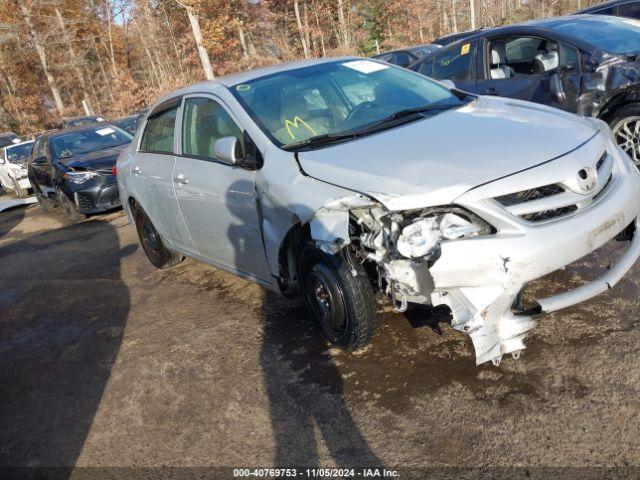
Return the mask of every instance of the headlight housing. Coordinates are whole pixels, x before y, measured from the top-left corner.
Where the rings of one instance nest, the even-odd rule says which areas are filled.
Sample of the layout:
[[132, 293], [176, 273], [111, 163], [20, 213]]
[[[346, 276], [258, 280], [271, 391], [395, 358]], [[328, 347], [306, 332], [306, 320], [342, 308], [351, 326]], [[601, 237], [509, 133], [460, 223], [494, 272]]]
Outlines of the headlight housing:
[[403, 256], [409, 258], [432, 257], [437, 248], [442, 241], [475, 237], [492, 233], [493, 229], [488, 223], [469, 211], [459, 208], [444, 208], [440, 209], [429, 209], [421, 212], [410, 220], [402, 229], [396, 244], [398, 252]]
[[69, 171], [62, 176], [67, 180], [72, 181], [70, 182], [77, 184], [81, 184], [99, 175], [95, 172], [89, 171]]

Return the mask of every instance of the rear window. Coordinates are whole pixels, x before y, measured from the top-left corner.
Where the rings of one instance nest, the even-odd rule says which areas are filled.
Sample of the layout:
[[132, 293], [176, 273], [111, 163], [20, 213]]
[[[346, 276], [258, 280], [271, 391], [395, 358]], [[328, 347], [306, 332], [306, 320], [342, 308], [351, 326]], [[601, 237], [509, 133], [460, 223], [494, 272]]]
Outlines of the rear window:
[[140, 147], [140, 151], [146, 152], [169, 153], [173, 153], [175, 122], [178, 108], [176, 106], [153, 116], [148, 119], [145, 130], [142, 137]]
[[5, 148], [6, 152], [7, 160], [11, 163], [17, 164], [25, 162], [28, 158], [30, 156], [33, 145], [33, 142], [31, 142]]

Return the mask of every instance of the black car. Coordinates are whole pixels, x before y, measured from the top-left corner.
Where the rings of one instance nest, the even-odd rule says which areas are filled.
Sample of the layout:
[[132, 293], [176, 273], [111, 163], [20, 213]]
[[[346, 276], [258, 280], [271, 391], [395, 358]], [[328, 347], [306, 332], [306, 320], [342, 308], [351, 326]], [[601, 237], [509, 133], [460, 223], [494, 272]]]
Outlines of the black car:
[[473, 30], [442, 36], [437, 38], [432, 41], [432, 44], [436, 44], [441, 46], [445, 46], [457, 41], [468, 37], [478, 33], [482, 31], [482, 29]]
[[62, 121], [63, 128], [68, 128], [104, 122], [104, 117], [91, 115], [92, 116], [81, 116], [64, 118]]
[[18, 143], [20, 141], [18, 136], [15, 133], [11, 132], [7, 132], [0, 134], [0, 148], [10, 145], [14, 143]]
[[114, 125], [105, 123], [96, 125], [77, 127], [44, 134], [37, 139], [28, 162], [28, 176], [39, 204], [45, 211], [57, 205], [61, 206], [72, 222], [80, 221], [88, 214], [99, 213], [119, 207], [120, 202], [114, 167], [119, 152], [128, 146], [132, 138], [129, 133]]
[[410, 69], [439, 80], [451, 80], [458, 89], [483, 95], [497, 95], [541, 103], [585, 116], [599, 117], [611, 125], [617, 143], [640, 165], [640, 28], [632, 21], [617, 17], [594, 15], [575, 15], [541, 20], [483, 31], [453, 43], [413, 64]]
[[143, 118], [146, 111], [147, 110], [133, 114], [129, 116], [115, 119], [110, 122], [116, 125], [133, 135], [135, 134], [141, 118]]
[[613, 0], [615, 1], [610, 1], [589, 7], [578, 11], [576, 14], [593, 14], [617, 16], [636, 19], [640, 19], [640, 0]]
[[441, 45], [425, 44], [426, 45], [421, 45], [404, 48], [381, 53], [372, 57], [372, 58], [389, 63], [403, 67], [407, 67], [419, 59], [432, 52], [441, 48]]

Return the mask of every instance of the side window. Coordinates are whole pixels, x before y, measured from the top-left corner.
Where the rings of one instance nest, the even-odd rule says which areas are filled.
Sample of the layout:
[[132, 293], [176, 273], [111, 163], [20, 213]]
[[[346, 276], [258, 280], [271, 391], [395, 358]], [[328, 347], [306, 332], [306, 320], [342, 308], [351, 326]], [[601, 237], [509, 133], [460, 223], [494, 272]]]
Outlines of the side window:
[[575, 72], [580, 72], [580, 56], [579, 52], [576, 48], [561, 42], [560, 45], [560, 65], [569, 69]]
[[502, 39], [495, 39], [491, 41], [489, 49], [489, 69], [491, 78], [495, 79], [544, 74], [553, 72], [559, 67], [559, 56], [557, 41], [533, 37], [511, 37]]
[[619, 5], [618, 6], [618, 15], [624, 17], [638, 19], [640, 19], [640, 2], [631, 2]]
[[449, 79], [452, 80], [468, 80], [472, 78], [473, 72], [472, 73], [476, 47], [475, 41], [473, 44], [465, 43], [447, 51], [435, 57], [433, 66], [432, 77], [439, 80]]
[[177, 111], [177, 106], [169, 109], [155, 115], [148, 119], [145, 130], [142, 137], [140, 145], [140, 151], [145, 152], [172, 153], [173, 149], [175, 122]]
[[392, 63], [393, 63], [399, 66], [406, 67], [410, 65], [415, 59], [412, 55], [407, 52], [396, 52], [393, 57]]
[[613, 6], [590, 12], [590, 13], [594, 14], [615, 16], [616, 14], [615, 10], [616, 8], [617, 7]]
[[36, 154], [36, 158], [38, 158], [45, 157], [47, 152], [48, 139], [41, 139], [39, 143], [38, 148]]
[[243, 134], [241, 130], [231, 118], [224, 108], [214, 101], [206, 98], [193, 98], [185, 100], [182, 134], [182, 151], [183, 155], [205, 158], [215, 159], [215, 143], [221, 138], [229, 136], [235, 136], [243, 147]]

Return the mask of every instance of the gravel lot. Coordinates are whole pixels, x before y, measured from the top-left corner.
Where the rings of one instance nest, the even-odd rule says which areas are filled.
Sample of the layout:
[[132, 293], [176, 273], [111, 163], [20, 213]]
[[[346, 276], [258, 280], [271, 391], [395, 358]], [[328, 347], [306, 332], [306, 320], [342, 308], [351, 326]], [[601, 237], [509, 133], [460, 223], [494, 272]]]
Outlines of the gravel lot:
[[[623, 466], [640, 464], [640, 328], [637, 267], [617, 288], [593, 301], [541, 319], [520, 360], [505, 358], [499, 367], [475, 364], [471, 341], [448, 325], [448, 312], [383, 313], [383, 327], [370, 347], [351, 355], [329, 347], [321, 339], [303, 305], [283, 299], [252, 284], [190, 259], [168, 271], [156, 271], [148, 262], [123, 212], [94, 217], [73, 227], [66, 224], [62, 212], [42, 213], [36, 205], [0, 213], [0, 466], [173, 466], [282, 467], [298, 465], [419, 467], [434, 466]], [[625, 247], [619, 244], [539, 283], [535, 288], [545, 292], [573, 284], [597, 274], [609, 255]]]

